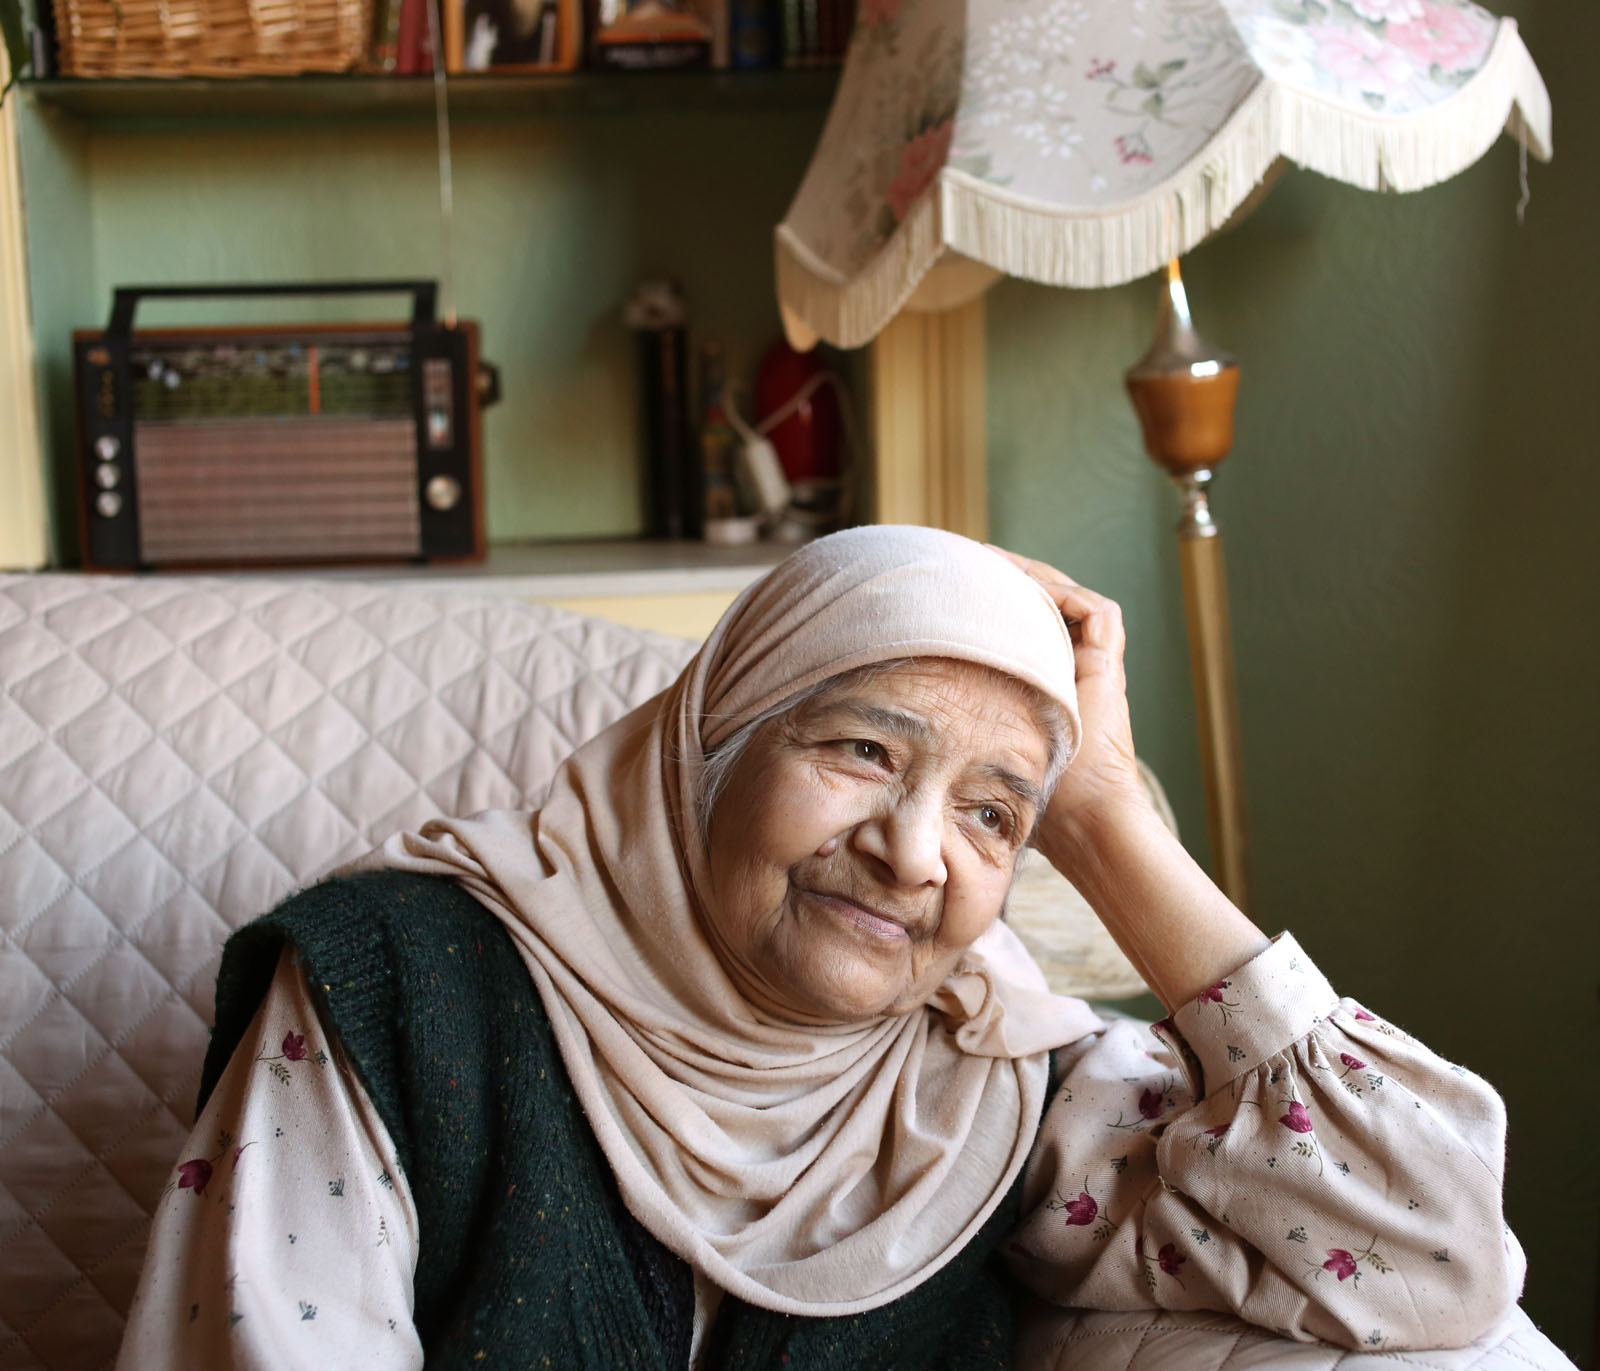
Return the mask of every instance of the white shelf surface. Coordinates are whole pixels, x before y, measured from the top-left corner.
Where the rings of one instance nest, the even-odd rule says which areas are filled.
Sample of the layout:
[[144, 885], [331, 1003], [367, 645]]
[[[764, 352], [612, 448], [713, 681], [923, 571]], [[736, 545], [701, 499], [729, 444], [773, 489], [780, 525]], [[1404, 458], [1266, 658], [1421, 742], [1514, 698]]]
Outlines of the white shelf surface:
[[441, 563], [411, 566], [362, 566], [270, 573], [464, 591], [542, 600], [740, 591], [793, 550], [793, 545], [763, 542], [741, 547], [718, 547], [695, 541], [664, 541], [635, 539], [493, 545], [482, 563]]

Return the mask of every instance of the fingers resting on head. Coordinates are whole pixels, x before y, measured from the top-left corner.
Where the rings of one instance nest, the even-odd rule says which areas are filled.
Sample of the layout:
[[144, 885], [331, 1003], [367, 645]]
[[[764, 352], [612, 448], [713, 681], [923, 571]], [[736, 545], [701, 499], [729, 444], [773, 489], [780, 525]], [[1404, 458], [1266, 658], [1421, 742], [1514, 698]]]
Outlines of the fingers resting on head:
[[1125, 631], [1120, 606], [1114, 601], [1080, 584], [1050, 564], [1018, 554], [992, 544], [985, 544], [1026, 573], [1048, 593], [1065, 618], [1073, 644], [1098, 649], [1119, 658], [1125, 646]]

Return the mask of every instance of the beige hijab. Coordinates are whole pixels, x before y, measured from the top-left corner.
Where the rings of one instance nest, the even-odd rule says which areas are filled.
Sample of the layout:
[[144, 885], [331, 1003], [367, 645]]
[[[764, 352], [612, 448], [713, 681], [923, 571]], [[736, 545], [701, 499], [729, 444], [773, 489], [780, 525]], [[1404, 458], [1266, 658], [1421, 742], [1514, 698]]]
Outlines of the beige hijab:
[[803, 547], [740, 597], [674, 686], [579, 749], [560, 769], [542, 809], [439, 822], [393, 838], [367, 863], [454, 877], [504, 921], [522, 953], [548, 1014], [573, 1086], [631, 1212], [665, 1245], [726, 1291], [765, 1309], [810, 1316], [855, 1313], [887, 1304], [932, 1275], [971, 1239], [1019, 1174], [1036, 1131], [1046, 1087], [1047, 1052], [1100, 1026], [1086, 1005], [1050, 995], [1038, 970], [1003, 923], [979, 939], [926, 1008], [839, 1027], [794, 1026], [757, 1010], [736, 990], [702, 928], [709, 875], [693, 807], [706, 751], [745, 721], [809, 684], [857, 666], [911, 657], [963, 658], [1025, 680], [1060, 702], [1077, 733], [1071, 649], [1060, 615], [1027, 576], [978, 543], [931, 529], [882, 526], [845, 531]]

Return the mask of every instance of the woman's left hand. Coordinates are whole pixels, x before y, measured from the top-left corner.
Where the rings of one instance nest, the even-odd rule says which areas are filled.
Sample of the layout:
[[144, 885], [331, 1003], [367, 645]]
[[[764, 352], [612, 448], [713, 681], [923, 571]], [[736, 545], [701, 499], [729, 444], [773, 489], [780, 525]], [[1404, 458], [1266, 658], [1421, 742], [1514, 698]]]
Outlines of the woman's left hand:
[[1035, 835], [1036, 846], [1087, 900], [1139, 973], [1171, 1009], [1247, 962], [1266, 946], [1267, 938], [1219, 890], [1168, 829], [1142, 786], [1134, 753], [1124, 671], [1125, 635], [1119, 606], [1047, 564], [995, 548], [1042, 586], [1066, 618], [1075, 652], [1075, 676], [1082, 730], [1080, 750], [1057, 786]]
[[1087, 827], [1126, 807], [1151, 808], [1136, 763], [1127, 697], [1124, 658], [1126, 640], [1121, 611], [1116, 602], [1081, 585], [1049, 564], [995, 548], [1045, 589], [1066, 620], [1074, 650], [1075, 681], [1081, 720], [1081, 740], [1077, 755], [1057, 786], [1048, 811], [1051, 826]]

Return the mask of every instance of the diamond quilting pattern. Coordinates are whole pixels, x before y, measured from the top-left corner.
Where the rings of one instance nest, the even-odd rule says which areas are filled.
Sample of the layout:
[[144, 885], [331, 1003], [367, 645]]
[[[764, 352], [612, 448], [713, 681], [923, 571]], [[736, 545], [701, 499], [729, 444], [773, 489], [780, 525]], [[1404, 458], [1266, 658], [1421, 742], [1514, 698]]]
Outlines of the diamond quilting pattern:
[[[0, 854], [0, 922], [9, 937], [28, 926], [34, 918], [71, 888], [71, 882], [55, 863], [50, 860], [37, 840], [29, 834], [24, 833]], [[0, 812], [5, 812], [7, 798], [0, 795]]]
[[82, 712], [104, 692], [103, 679], [86, 663], [75, 655], [56, 656], [37, 671], [10, 685], [9, 693], [34, 722], [47, 730], [61, 726]]
[[128, 618], [131, 611], [117, 600], [94, 596], [77, 596], [66, 600], [46, 612], [42, 617], [44, 624], [65, 643], [79, 648]]
[[[94, 758], [97, 769], [90, 779], [97, 779], [148, 745], [155, 735], [149, 724], [120, 696], [114, 693], [106, 693], [57, 731], [61, 751], [68, 757]], [[138, 770], [142, 773], [147, 767], [142, 765]], [[138, 820], [130, 808], [130, 816]]]
[[0, 1367], [76, 1367], [107, 1362], [114, 1353], [150, 1210], [164, 1187], [191, 1110], [211, 1007], [215, 962], [227, 931], [390, 833], [438, 814], [530, 802], [571, 748], [671, 682], [693, 645], [519, 602], [306, 581], [0, 575], [0, 1082]]

